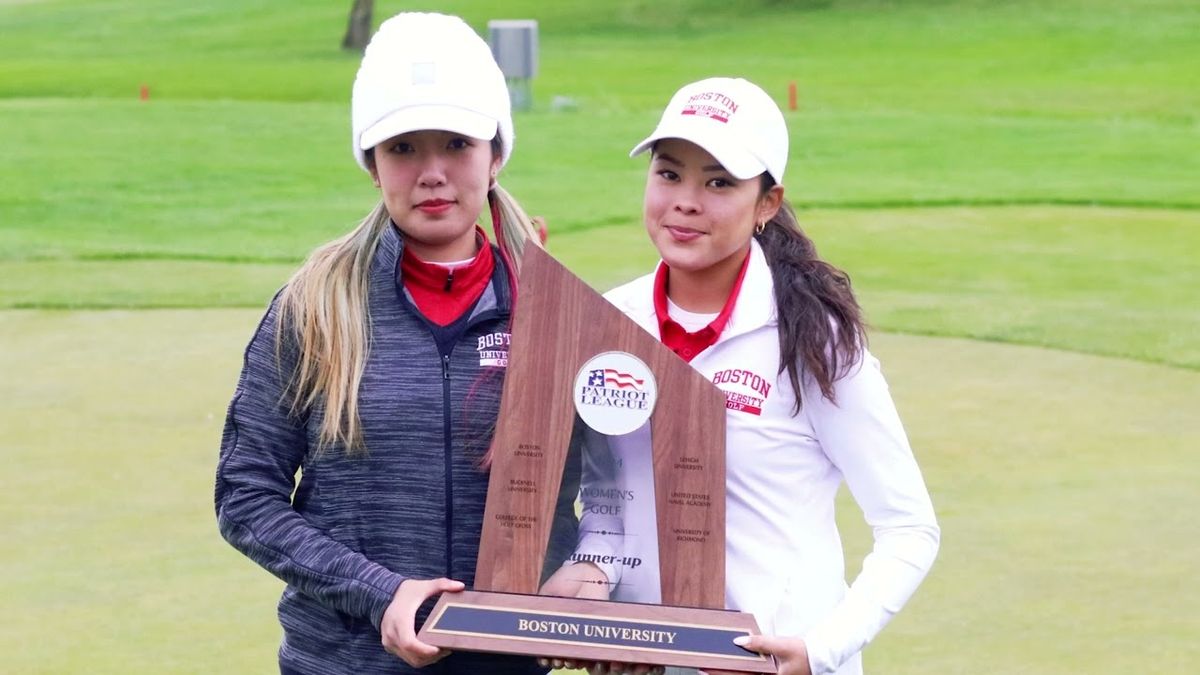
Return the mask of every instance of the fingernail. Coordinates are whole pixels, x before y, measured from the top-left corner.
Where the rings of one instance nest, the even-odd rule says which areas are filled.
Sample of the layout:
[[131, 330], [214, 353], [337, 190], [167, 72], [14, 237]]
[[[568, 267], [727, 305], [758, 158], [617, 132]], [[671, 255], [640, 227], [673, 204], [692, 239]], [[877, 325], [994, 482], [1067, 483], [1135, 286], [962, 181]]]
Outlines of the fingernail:
[[741, 636], [734, 639], [733, 642], [735, 645], [743, 647], [750, 642], [750, 636]]

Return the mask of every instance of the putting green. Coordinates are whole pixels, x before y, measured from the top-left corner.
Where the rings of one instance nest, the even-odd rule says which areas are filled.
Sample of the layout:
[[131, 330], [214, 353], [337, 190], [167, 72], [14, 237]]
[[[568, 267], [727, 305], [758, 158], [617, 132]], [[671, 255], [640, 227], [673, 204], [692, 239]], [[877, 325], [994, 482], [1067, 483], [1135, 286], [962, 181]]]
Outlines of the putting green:
[[[926, 585], [866, 655], [876, 671], [893, 673], [1024, 672], [1088, 673], [1138, 669], [1151, 654], [1158, 672], [1182, 672], [1199, 657], [1200, 591], [1193, 573], [1200, 551], [1192, 516], [1200, 509], [1200, 468], [1193, 453], [1200, 444], [1200, 373], [1150, 364], [1032, 348], [957, 340], [880, 334], [874, 340], [936, 501], [945, 536], [940, 557]], [[224, 411], [240, 366], [241, 352], [259, 317], [256, 310], [68, 311], [0, 311], [0, 400], [0, 440], [8, 478], [0, 500], [8, 547], [0, 562], [0, 611], [14, 619], [0, 637], [0, 649], [13, 672], [268, 672], [279, 634], [273, 610], [280, 584], [226, 546], [217, 533], [211, 504], [212, 478]], [[849, 500], [842, 512], [852, 574], [870, 537]]]

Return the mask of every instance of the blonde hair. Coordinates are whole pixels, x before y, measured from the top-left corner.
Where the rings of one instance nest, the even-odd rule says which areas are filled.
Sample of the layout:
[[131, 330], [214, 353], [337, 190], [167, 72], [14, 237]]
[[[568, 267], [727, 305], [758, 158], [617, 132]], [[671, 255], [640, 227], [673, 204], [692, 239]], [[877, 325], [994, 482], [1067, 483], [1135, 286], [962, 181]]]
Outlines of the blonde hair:
[[521, 261], [526, 245], [532, 242], [535, 246], [542, 247], [543, 241], [538, 224], [522, 208], [515, 198], [496, 183], [489, 192], [488, 199], [493, 208], [494, 225], [498, 244], [502, 254], [506, 259], [515, 278], [519, 276]]
[[[280, 296], [276, 322], [276, 353], [279, 364], [285, 339], [293, 340], [298, 355], [292, 372], [283, 374], [289, 378], [285, 398], [294, 417], [321, 407], [324, 413], [317, 436], [316, 455], [341, 445], [349, 455], [366, 454], [358, 410], [359, 387], [370, 348], [370, 318], [368, 298], [371, 266], [383, 234], [391, 222], [386, 207], [381, 200], [353, 231], [316, 249], [286, 285]], [[510, 270], [510, 284], [515, 294], [521, 254], [529, 243], [541, 246], [535, 225], [512, 196], [496, 184], [488, 192], [497, 244]]]

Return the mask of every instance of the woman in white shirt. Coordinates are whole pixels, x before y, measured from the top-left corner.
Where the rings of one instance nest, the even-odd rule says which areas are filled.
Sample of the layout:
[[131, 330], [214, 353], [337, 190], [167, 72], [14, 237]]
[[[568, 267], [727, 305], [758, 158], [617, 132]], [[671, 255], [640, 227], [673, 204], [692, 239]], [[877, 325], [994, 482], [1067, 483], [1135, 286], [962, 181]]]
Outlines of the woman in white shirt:
[[[846, 274], [820, 259], [784, 198], [783, 176], [788, 154], [788, 129], [779, 108], [762, 89], [743, 79], [713, 78], [686, 85], [671, 99], [654, 133], [635, 147], [630, 156], [651, 152], [643, 209], [645, 226], [662, 259], [655, 272], [609, 292], [608, 299], [721, 388], [727, 396], [726, 607], [753, 613], [765, 635], [739, 640], [747, 649], [775, 655], [783, 674], [861, 673], [861, 651], [916, 590], [937, 555], [940, 534], [928, 493], [876, 359], [868, 351], [861, 312]], [[842, 547], [834, 516], [835, 495], [844, 479], [874, 533], [874, 546], [854, 582], [847, 587]], [[631, 481], [651, 474], [636, 460], [647, 461], [646, 434], [609, 438]], [[653, 587], [622, 576], [620, 587]], [[624, 574], [658, 574], [654, 564]]]

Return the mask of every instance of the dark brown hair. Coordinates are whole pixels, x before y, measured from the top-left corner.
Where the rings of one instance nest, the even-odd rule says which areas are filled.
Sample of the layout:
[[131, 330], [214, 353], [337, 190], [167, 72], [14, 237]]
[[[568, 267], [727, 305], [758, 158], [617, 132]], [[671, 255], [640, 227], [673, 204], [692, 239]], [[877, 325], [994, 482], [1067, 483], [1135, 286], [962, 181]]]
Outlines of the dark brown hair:
[[[761, 247], [772, 273], [777, 312], [780, 353], [780, 374], [786, 369], [796, 396], [796, 406], [792, 414], [798, 414], [801, 407], [801, 373], [811, 378], [819, 387], [823, 397], [835, 403], [834, 382], [845, 374], [861, 359], [866, 337], [861, 310], [852, 291], [850, 279], [846, 273], [819, 258], [814, 243], [800, 228], [795, 213], [785, 199], [776, 214], [755, 236]], [[763, 173], [761, 179], [760, 195], [764, 195], [776, 184], [769, 174]]]

